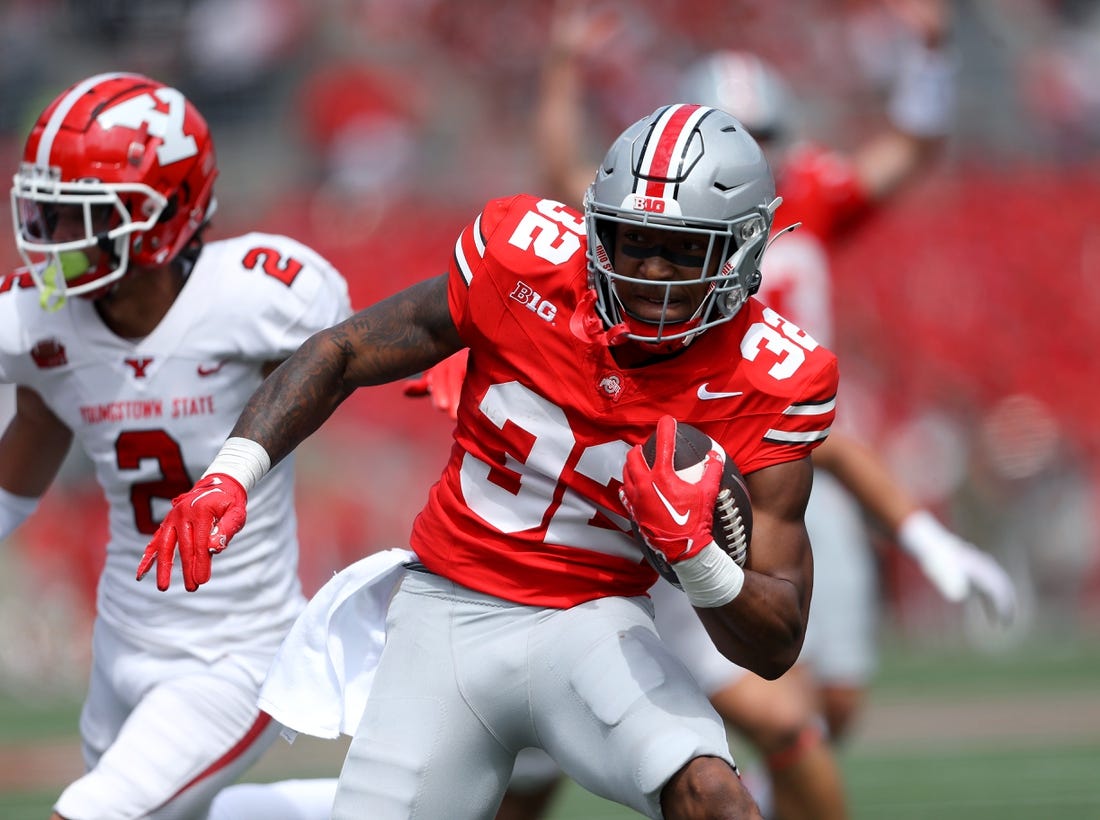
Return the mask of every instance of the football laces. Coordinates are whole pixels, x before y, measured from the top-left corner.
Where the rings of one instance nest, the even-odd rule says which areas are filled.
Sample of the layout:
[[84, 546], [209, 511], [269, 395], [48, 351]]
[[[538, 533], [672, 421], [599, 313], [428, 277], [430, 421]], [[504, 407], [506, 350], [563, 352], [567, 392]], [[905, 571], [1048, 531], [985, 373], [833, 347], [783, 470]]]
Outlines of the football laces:
[[732, 491], [728, 488], [723, 488], [717, 496], [715, 510], [721, 530], [725, 539], [726, 550], [738, 566], [743, 566], [747, 555], [748, 541], [746, 537], [746, 530], [741, 512], [733, 497]]

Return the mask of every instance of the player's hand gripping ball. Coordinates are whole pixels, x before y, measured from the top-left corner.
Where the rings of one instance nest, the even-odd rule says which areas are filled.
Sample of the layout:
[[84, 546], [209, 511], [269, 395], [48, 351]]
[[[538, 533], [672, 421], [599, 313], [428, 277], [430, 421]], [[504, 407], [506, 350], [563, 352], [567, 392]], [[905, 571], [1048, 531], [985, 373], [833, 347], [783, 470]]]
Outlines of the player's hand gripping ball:
[[[685, 423], [677, 423], [673, 455], [673, 465], [677, 476], [689, 482], [696, 482], [701, 478], [707, 454], [714, 450], [724, 462], [719, 491], [714, 506], [711, 534], [716, 544], [735, 560], [742, 567], [747, 559], [753, 526], [751, 501], [744, 477], [719, 444], [704, 432]], [[680, 587], [675, 571], [665, 556], [650, 546], [640, 532], [637, 523], [632, 521], [634, 535], [648, 561], [659, 574], [675, 586]], [[657, 435], [655, 431], [641, 446], [647, 464], [652, 468], [655, 464]]]

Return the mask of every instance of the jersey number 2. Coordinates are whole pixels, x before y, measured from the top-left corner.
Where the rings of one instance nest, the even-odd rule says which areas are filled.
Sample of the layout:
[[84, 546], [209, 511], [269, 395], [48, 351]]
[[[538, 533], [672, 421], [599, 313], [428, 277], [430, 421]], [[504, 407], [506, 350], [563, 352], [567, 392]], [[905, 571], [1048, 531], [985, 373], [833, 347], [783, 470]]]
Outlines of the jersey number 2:
[[122, 431], [116, 441], [116, 455], [117, 465], [120, 470], [139, 469], [143, 460], [155, 459], [162, 474], [162, 479], [133, 483], [131, 487], [130, 494], [136, 528], [141, 533], [151, 535], [156, 532], [159, 522], [154, 519], [152, 504], [154, 498], [170, 500], [190, 489], [193, 483], [187, 473], [179, 444], [165, 430]]

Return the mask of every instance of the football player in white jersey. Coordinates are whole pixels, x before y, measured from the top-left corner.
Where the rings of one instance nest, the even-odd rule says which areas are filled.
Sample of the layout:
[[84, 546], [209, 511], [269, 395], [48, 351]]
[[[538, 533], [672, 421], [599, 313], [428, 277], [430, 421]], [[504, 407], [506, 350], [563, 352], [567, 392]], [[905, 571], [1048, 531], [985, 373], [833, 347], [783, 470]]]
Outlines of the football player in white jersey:
[[229, 571], [196, 596], [180, 585], [164, 593], [135, 582], [132, 568], [175, 497], [189, 489], [224, 441], [245, 401], [271, 370], [313, 334], [350, 314], [347, 282], [312, 249], [288, 237], [256, 233], [204, 243], [203, 234], [214, 211], [215, 151], [202, 114], [178, 91], [142, 75], [112, 72], [87, 78], [59, 94], [32, 126], [12, 189], [16, 245], [26, 265], [0, 279], [0, 381], [16, 385], [15, 411], [0, 440], [0, 539], [32, 514], [74, 441], [90, 459], [109, 505], [109, 541], [98, 587], [91, 676], [80, 724], [87, 773], [66, 788], [54, 806], [54, 820], [98, 820], [102, 818], [205, 818], [215, 792], [238, 777], [274, 739], [278, 727], [257, 707], [257, 693], [274, 652], [304, 604], [297, 573], [298, 548], [293, 507], [293, 466], [289, 458], [256, 487], [248, 506], [249, 530], [236, 541]]
[[[812, 588], [812, 564], [802, 516], [813, 472], [808, 454], [829, 434], [838, 380], [835, 356], [752, 296], [777, 203], [770, 170], [753, 138], [731, 115], [705, 106], [673, 103], [641, 118], [615, 140], [589, 189], [583, 211], [529, 194], [491, 200], [460, 234], [447, 273], [412, 286], [310, 339], [259, 387], [203, 479], [172, 508], [145, 550], [139, 577], [156, 567], [159, 586], [168, 586], [177, 549], [186, 587], [212, 582], [245, 524], [246, 495], [358, 387], [403, 379], [466, 347], [469, 352], [449, 461], [413, 525], [410, 546], [416, 558], [404, 570], [389, 606], [384, 647], [339, 779], [333, 817], [381, 820], [487, 819], [496, 811], [520, 749], [539, 746], [588, 789], [657, 819], [761, 817], [735, 770], [721, 720], [688, 670], [657, 637], [648, 591], [657, 576], [631, 532], [633, 520], [647, 544], [670, 560], [686, 595], [724, 655], [771, 679], [783, 674], [798, 655]], [[742, 567], [709, 536], [724, 457], [740, 465], [752, 497], [755, 548]], [[716, 442], [697, 474], [679, 475], [671, 465], [677, 421], [696, 425]], [[341, 648], [369, 625], [340, 621]], [[640, 446], [656, 429], [657, 455], [650, 467]], [[283, 657], [297, 669], [316, 652]]]

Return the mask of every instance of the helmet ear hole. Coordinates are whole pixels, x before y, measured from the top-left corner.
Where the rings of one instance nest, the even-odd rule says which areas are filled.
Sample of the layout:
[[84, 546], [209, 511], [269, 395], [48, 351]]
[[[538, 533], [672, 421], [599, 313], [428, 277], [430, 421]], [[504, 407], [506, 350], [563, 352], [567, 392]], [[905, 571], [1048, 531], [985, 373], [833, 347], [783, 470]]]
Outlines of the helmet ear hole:
[[175, 216], [178, 211], [179, 201], [179, 195], [173, 192], [169, 197], [165, 207], [157, 220], [157, 224], [163, 224], [168, 222]]

